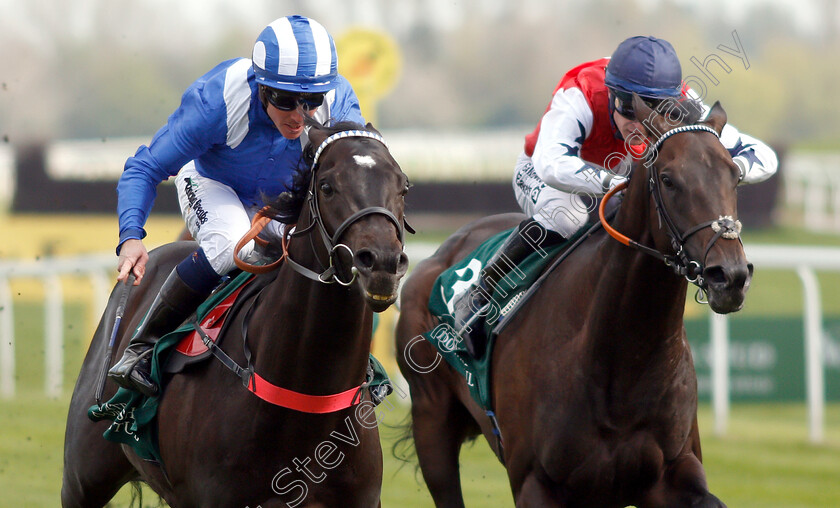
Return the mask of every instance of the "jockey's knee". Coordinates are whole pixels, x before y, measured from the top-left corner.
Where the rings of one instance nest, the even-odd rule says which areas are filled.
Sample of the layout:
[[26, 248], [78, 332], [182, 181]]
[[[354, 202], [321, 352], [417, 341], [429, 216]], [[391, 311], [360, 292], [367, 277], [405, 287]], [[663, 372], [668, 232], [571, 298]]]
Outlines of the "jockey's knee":
[[[233, 238], [234, 235], [227, 235], [223, 233], [215, 233], [205, 238], [200, 242], [201, 246], [204, 250], [210, 264], [217, 274], [225, 275], [235, 268], [234, 251], [236, 244], [241, 237]], [[255, 251], [255, 242], [252, 240], [239, 250], [237, 255], [242, 260], [252, 264], [257, 261], [257, 255]]]
[[556, 207], [546, 207], [540, 210], [534, 215], [534, 219], [546, 228], [547, 230], [556, 232], [560, 234], [565, 238], [569, 238], [587, 223], [589, 216], [587, 211], [571, 206], [558, 206]]

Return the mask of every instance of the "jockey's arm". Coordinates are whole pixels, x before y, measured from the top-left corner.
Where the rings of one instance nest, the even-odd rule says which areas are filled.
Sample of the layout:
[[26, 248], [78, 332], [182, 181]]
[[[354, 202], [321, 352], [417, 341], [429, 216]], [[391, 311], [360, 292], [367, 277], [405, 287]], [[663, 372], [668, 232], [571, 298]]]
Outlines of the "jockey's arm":
[[752, 184], [766, 180], [776, 173], [778, 166], [778, 160], [774, 150], [760, 140], [740, 132], [733, 126], [728, 124], [724, 126], [720, 139], [723, 145], [727, 149], [740, 170], [742, 184]]
[[[751, 136], [742, 133], [735, 127], [728, 123], [723, 128], [720, 138], [721, 142], [728, 151], [740, 170], [740, 184], [751, 184], [763, 181], [774, 175], [778, 168], [778, 159], [773, 149], [763, 142]], [[705, 119], [711, 109], [707, 104], [701, 102], [703, 110], [701, 118]], [[699, 96], [694, 90], [689, 89], [686, 94], [690, 99], [699, 100]]]
[[[148, 146], [141, 146], [133, 157], [128, 158], [117, 186], [118, 200], [119, 238], [117, 253], [120, 257], [118, 263], [119, 281], [128, 276], [127, 270], [133, 268], [138, 284], [143, 275], [148, 255], [141, 241], [146, 235], [144, 226], [152, 207], [156, 194], [156, 185], [177, 173], [183, 165], [207, 151], [219, 136], [219, 112], [201, 99], [200, 92], [192, 87], [183, 95], [181, 105], [170, 117], [168, 123], [157, 132]], [[222, 119], [222, 128], [226, 125]]]
[[580, 149], [593, 125], [593, 113], [579, 88], [560, 89], [555, 93], [550, 107], [541, 120], [540, 133], [535, 146], [532, 159], [536, 173], [545, 183], [556, 189], [571, 193], [599, 196], [622, 181], [623, 177], [615, 175], [603, 167], [589, 163], [580, 158]]

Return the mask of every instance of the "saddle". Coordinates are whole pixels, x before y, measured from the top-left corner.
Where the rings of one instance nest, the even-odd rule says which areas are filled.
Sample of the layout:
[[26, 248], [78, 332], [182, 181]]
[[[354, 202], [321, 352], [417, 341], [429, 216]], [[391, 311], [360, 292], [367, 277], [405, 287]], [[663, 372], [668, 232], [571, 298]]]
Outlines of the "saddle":
[[[227, 328], [231, 320], [227, 318], [237, 313], [268, 284], [272, 282], [277, 273], [273, 272], [262, 276], [238, 277], [232, 278], [209, 299], [196, 314], [197, 324], [208, 338], [215, 343]], [[204, 361], [210, 357], [212, 353], [202, 336], [196, 329], [192, 329], [177, 343], [168, 356], [162, 366], [163, 373], [171, 375], [182, 371], [186, 366]], [[214, 296], [223, 292], [221, 299]]]
[[454, 302], [459, 292], [466, 291], [479, 276], [482, 268], [504, 242], [511, 230], [501, 232], [485, 241], [467, 256], [440, 274], [433, 285], [428, 307], [431, 314], [436, 317], [439, 324], [423, 335], [437, 350], [450, 365], [465, 378], [473, 399], [485, 410], [492, 410], [490, 366], [495, 339], [511, 319], [539, 289], [545, 279], [573, 250], [601, 227], [599, 222], [583, 228], [566, 241], [546, 249], [547, 256], [543, 257], [538, 253], [533, 253], [514, 268], [496, 284], [491, 304], [484, 321], [483, 333], [486, 338], [486, 346], [481, 356], [475, 357], [467, 352], [467, 347], [454, 325]]
[[[244, 272], [222, 285], [196, 312], [198, 322], [192, 318], [175, 331], [161, 337], [154, 349], [152, 361], [152, 377], [161, 387], [161, 395], [165, 392], [166, 380], [189, 365], [204, 361], [212, 355], [220, 356], [216, 343], [233, 321], [230, 317], [244, 310], [262, 289], [274, 280], [276, 272], [255, 276]], [[129, 445], [144, 460], [161, 463], [156, 431], [156, 418], [161, 396], [147, 398], [138, 392], [120, 388], [108, 402], [88, 408], [88, 416], [93, 422], [104, 421], [112, 422], [103, 435], [106, 440]], [[360, 387], [349, 390], [354, 400], [361, 400], [362, 390], [367, 391], [373, 404], [380, 404], [392, 390], [391, 383], [382, 365], [370, 354], [366, 379]], [[221, 352], [221, 361], [230, 369], [233, 361]], [[238, 369], [259, 378], [252, 370], [245, 371], [234, 363]]]

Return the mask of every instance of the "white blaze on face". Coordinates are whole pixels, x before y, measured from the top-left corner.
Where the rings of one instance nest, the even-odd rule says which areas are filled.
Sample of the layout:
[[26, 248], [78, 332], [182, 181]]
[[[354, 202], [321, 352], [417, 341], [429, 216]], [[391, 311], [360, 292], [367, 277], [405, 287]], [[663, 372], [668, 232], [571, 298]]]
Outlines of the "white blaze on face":
[[369, 168], [373, 167], [375, 165], [375, 161], [371, 156], [367, 155], [361, 156], [363, 155], [354, 155], [353, 157], [357, 165]]

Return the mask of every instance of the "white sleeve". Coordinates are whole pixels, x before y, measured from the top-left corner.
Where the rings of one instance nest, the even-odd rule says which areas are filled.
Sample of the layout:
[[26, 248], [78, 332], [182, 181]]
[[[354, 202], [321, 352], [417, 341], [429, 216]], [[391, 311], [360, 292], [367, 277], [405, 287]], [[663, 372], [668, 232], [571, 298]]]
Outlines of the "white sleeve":
[[[727, 123], [721, 133], [720, 140], [740, 169], [742, 184], [751, 184], [763, 181], [774, 175], [778, 168], [778, 159], [773, 149], [758, 139], [740, 132], [732, 125]], [[705, 104], [702, 104], [703, 110], [702, 119], [706, 118], [711, 108]], [[689, 90], [688, 96], [696, 100], [700, 98], [693, 90]]]
[[776, 173], [778, 166], [778, 160], [776, 154], [768, 145], [753, 137], [739, 132], [734, 126], [726, 124], [721, 135], [721, 141], [741, 170], [741, 183], [746, 184], [758, 183], [771, 177]]
[[540, 178], [551, 187], [570, 193], [600, 195], [604, 193], [604, 184], [609, 185], [613, 175], [602, 167], [588, 163], [580, 158], [580, 148], [592, 128], [594, 119], [592, 111], [581, 90], [577, 88], [559, 89], [555, 94], [549, 109], [542, 118], [539, 134], [532, 157], [535, 171]]

